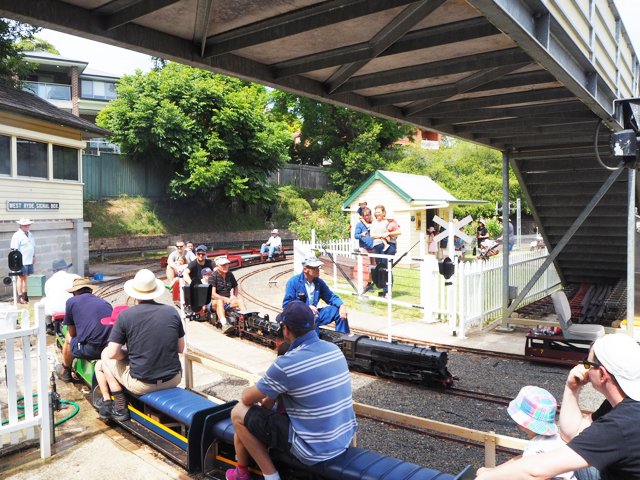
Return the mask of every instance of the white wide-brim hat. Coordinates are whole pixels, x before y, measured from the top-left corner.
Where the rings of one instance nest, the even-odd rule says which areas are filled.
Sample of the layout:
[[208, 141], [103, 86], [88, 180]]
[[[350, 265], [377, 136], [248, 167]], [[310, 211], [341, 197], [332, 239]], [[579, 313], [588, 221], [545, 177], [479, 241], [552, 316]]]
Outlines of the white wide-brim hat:
[[157, 298], [163, 294], [165, 290], [164, 283], [156, 278], [152, 271], [146, 269], [142, 269], [138, 271], [133, 279], [124, 283], [124, 292], [130, 297], [140, 300], [151, 300]]
[[33, 223], [30, 219], [26, 218], [20, 218], [16, 223], [22, 226], [30, 225]]

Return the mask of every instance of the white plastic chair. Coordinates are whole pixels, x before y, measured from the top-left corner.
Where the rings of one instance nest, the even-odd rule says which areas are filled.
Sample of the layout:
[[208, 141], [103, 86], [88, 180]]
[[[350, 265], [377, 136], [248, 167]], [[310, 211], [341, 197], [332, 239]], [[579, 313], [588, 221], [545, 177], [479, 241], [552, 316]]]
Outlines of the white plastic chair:
[[581, 324], [573, 324], [571, 321], [571, 311], [569, 302], [564, 291], [556, 291], [551, 296], [554, 307], [565, 339], [570, 340], [582, 340], [593, 341], [600, 337], [604, 336], [605, 332], [603, 325]]

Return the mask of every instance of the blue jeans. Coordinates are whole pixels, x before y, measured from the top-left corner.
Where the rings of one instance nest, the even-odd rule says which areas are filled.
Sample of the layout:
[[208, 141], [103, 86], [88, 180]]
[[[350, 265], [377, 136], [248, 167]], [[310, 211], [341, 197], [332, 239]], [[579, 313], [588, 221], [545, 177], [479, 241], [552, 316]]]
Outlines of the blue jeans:
[[260, 254], [262, 255], [268, 252], [268, 258], [272, 258], [275, 252], [280, 252], [282, 248], [268, 245], [266, 245], [261, 247]]

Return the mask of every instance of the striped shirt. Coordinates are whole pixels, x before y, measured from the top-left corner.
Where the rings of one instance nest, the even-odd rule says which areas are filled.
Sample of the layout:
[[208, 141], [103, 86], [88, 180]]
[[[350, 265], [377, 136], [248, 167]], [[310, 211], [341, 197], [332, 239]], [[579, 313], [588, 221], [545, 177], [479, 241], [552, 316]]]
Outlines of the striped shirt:
[[259, 390], [271, 399], [281, 398], [290, 420], [289, 441], [292, 445], [291, 453], [303, 463], [309, 465], [328, 460], [342, 454], [350, 443], [357, 429], [357, 425], [353, 408], [351, 378], [344, 355], [338, 347], [319, 338], [314, 330], [295, 340], [285, 355], [278, 357], [268, 370], [265, 375], [256, 385]]

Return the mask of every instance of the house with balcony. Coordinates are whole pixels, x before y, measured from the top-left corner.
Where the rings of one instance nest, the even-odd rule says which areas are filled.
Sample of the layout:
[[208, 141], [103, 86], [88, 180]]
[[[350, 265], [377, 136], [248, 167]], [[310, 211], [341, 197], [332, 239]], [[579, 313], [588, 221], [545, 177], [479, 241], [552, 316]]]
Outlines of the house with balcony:
[[[88, 62], [46, 52], [22, 52], [27, 61], [36, 65], [36, 69], [27, 77], [23, 79], [23, 89], [33, 93], [51, 103], [57, 107], [74, 115], [95, 124], [96, 116], [107, 104], [111, 100], [116, 98], [116, 92], [115, 85], [120, 76], [97, 70], [88, 66]], [[90, 138], [87, 144], [86, 153], [98, 153], [102, 152], [119, 153], [119, 146], [108, 142], [103, 138]]]

